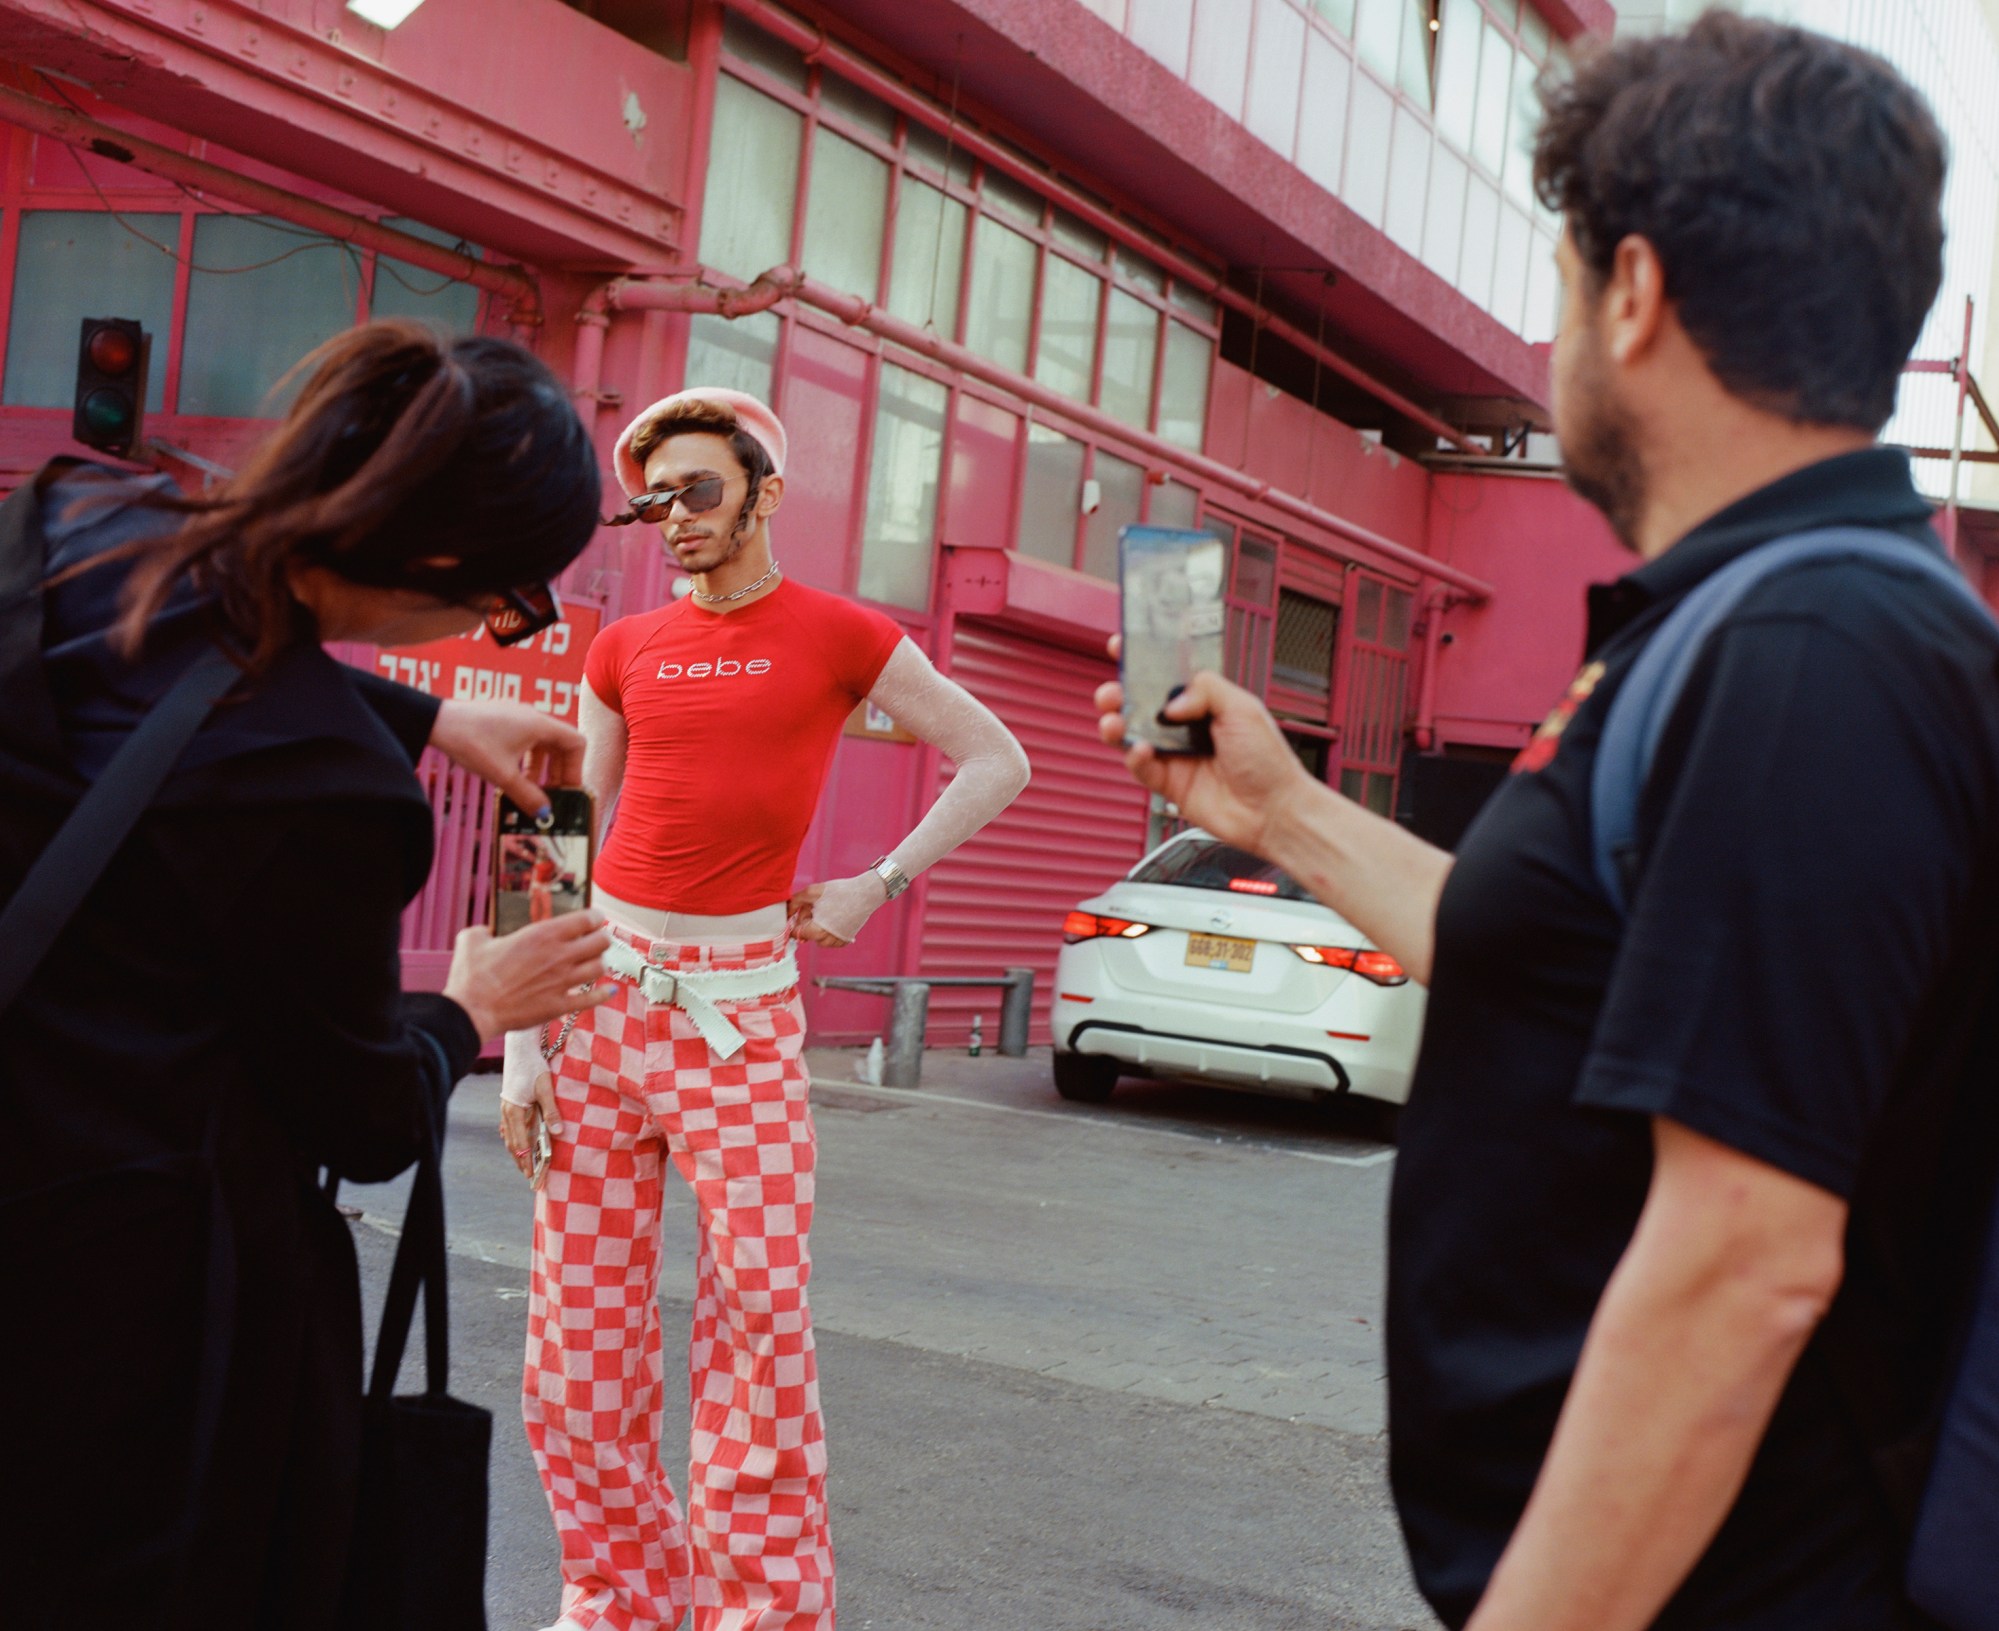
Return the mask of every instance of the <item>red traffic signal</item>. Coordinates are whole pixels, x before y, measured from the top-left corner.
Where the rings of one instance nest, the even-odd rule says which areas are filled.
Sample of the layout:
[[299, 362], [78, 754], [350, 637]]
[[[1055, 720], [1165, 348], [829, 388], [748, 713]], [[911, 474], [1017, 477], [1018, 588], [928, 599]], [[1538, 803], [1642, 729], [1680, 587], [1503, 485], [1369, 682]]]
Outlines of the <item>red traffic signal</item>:
[[73, 438], [86, 446], [121, 457], [130, 457], [141, 441], [151, 340], [137, 321], [119, 318], [84, 318], [81, 325], [72, 429]]

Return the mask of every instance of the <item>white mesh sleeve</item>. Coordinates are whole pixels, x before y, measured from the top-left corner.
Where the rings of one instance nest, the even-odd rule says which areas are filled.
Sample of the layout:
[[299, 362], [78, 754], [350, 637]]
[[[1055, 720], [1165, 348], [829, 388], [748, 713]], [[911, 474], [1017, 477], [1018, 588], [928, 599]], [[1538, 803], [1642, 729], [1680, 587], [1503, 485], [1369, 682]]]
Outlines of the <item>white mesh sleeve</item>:
[[888, 853], [912, 879], [942, 858], [998, 816], [1029, 783], [1030, 763], [1016, 738], [987, 707], [938, 671], [914, 643], [905, 638], [891, 655], [868, 699], [919, 739], [938, 748], [955, 765], [957, 773], [913, 831]]
[[594, 801], [597, 830], [594, 838], [599, 847], [604, 841], [622, 786], [628, 747], [628, 729], [623, 715], [600, 699], [587, 682], [581, 687], [578, 725], [584, 737], [583, 782]]

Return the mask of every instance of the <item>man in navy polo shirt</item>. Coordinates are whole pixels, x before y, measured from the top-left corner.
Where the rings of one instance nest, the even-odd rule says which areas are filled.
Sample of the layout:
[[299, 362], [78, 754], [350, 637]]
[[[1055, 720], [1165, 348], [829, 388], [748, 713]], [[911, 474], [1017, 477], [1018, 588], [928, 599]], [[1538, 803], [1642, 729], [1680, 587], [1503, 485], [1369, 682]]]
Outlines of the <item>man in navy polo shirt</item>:
[[[1999, 643], [1975, 605], [1913, 566], [1846, 559], [1794, 566], [1751, 589], [1709, 639], [1672, 716], [1638, 811], [1639, 863], [1623, 916], [1595, 881], [1590, 775], [1608, 706], [1647, 639], [1687, 593], [1727, 563], [1788, 534], [1835, 524], [1883, 529], [1915, 556], [1940, 550], [1903, 454], [1874, 444], [1941, 276], [1943, 141], [1922, 99], [1882, 61], [1812, 34], [1713, 13], [1686, 34], [1605, 49], [1549, 94], [1535, 172], [1541, 197], [1565, 216], [1552, 409], [1572, 481], [1645, 564], [1591, 597], [1588, 664], [1452, 858], [1307, 778], [1257, 700], [1209, 674], [1168, 711], [1213, 717], [1212, 761], [1128, 756], [1135, 774], [1203, 826], [1280, 864], [1432, 987], [1422, 1057], [1402, 1127], [1390, 1225], [1391, 1478], [1419, 1583], [1446, 1623], [1482, 1631], [1636, 1631], [1639, 1627], [1876, 1631], [1927, 1624], [1903, 1596], [1896, 1499], [1921, 1472], [1922, 1429], [1937, 1403], [1999, 1150], [1991, 1008], [1999, 880]], [[1120, 695], [1100, 692], [1107, 741], [1121, 737]]]

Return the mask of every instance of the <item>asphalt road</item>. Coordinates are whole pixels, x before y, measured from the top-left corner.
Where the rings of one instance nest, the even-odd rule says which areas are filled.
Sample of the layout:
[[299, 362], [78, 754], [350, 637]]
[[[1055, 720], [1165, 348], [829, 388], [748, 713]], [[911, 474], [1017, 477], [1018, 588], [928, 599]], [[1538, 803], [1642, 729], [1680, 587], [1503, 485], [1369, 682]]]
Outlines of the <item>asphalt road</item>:
[[[1384, 1485], [1379, 1321], [1383, 1211], [1393, 1155], [1380, 1118], [1364, 1105], [1305, 1106], [1176, 1086], [1127, 1082], [1107, 1107], [1070, 1106], [1054, 1096], [1045, 1061], [930, 1055], [924, 1088], [910, 1093], [849, 1082], [850, 1055], [814, 1054], [820, 1170], [813, 1285], [843, 1627], [906, 1631], [1430, 1630], [1435, 1624], [1411, 1588]], [[497, 1078], [471, 1077], [455, 1095], [446, 1165], [453, 1260], [453, 1391], [494, 1411], [495, 1425], [489, 1607], [494, 1631], [530, 1631], [556, 1618], [557, 1550], [517, 1417], [530, 1217], [526, 1190], [495, 1138]], [[670, 1187], [662, 1307], [670, 1359], [688, 1325], [694, 1243], [692, 1199]], [[349, 1189], [366, 1216], [354, 1226], [371, 1300], [386, 1279], [404, 1187]], [[685, 1401], [670, 1386], [664, 1457], [670, 1469], [684, 1461]]]

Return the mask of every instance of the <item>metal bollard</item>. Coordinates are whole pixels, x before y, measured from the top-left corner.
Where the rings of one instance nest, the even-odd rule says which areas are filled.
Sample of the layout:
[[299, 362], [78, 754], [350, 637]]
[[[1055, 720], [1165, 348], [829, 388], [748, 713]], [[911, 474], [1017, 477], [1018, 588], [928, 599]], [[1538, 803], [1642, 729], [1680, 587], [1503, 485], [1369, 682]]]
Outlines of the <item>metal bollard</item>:
[[919, 980], [902, 980], [895, 985], [883, 1078], [884, 1085], [911, 1088], [919, 1086], [930, 990], [927, 984]]
[[1035, 972], [1027, 968], [1013, 968], [1006, 971], [998, 1050], [1002, 1056], [1019, 1058], [1027, 1054], [1031, 1025]]

